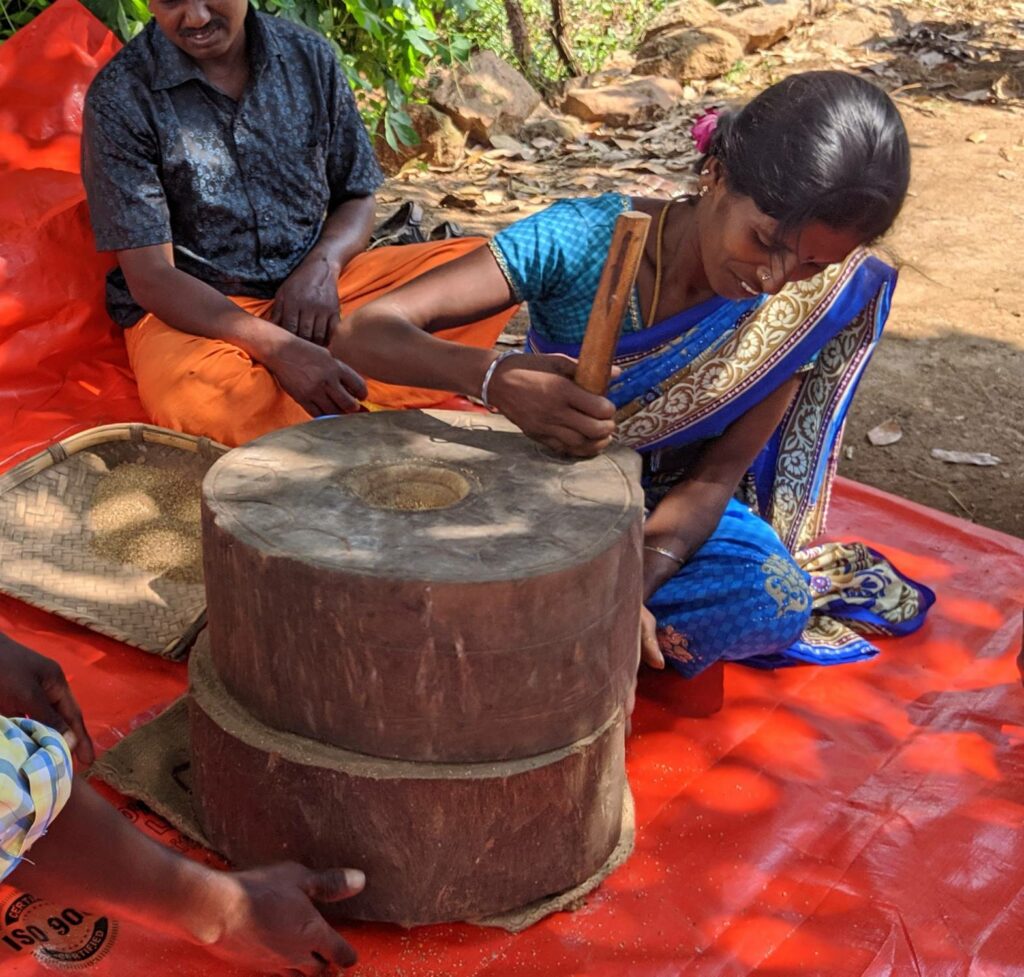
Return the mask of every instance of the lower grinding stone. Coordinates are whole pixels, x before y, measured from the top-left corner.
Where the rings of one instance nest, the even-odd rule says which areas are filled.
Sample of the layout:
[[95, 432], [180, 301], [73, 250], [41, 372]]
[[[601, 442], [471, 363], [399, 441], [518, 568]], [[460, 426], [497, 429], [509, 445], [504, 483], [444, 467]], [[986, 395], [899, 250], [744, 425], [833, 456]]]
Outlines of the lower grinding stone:
[[621, 711], [590, 736], [570, 746], [529, 759], [492, 763], [444, 765], [376, 759], [273, 730], [252, 719], [230, 696], [218, 678], [207, 653], [197, 652], [191, 659], [190, 722], [193, 792], [198, 818], [210, 843], [238, 866], [251, 866], [288, 858], [314, 867], [347, 866], [362, 868], [368, 879], [364, 892], [333, 907], [338, 917], [394, 922], [406, 926], [492, 916], [510, 912], [585, 882], [605, 865], [621, 837], [625, 783], [623, 722]]

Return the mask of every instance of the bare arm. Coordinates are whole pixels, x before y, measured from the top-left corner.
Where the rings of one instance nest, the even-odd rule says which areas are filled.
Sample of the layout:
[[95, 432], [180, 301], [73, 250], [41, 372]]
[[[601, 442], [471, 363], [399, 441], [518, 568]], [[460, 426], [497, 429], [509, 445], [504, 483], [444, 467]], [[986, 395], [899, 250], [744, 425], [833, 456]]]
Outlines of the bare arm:
[[323, 346], [337, 326], [341, 314], [336, 282], [349, 261], [364, 250], [369, 240], [375, 212], [375, 196], [351, 198], [339, 205], [328, 217], [319, 240], [279, 289], [268, 317], [292, 333]]
[[375, 196], [371, 194], [364, 197], [354, 197], [340, 204], [328, 217], [319, 240], [303, 262], [326, 263], [336, 280], [351, 259], [365, 250], [372, 230], [376, 204]]
[[116, 254], [133, 298], [143, 308], [174, 328], [193, 335], [229, 342], [241, 348], [256, 360], [265, 363], [289, 338], [273, 324], [245, 312], [211, 286], [175, 267], [172, 243], [121, 251]]
[[61, 667], [53, 660], [40, 655], [3, 634], [0, 634], [0, 716], [26, 716], [61, 732], [80, 763], [87, 765], [94, 760], [94, 749], [80, 710]]
[[194, 335], [231, 343], [246, 352], [252, 359], [265, 365], [289, 394], [312, 415], [355, 410], [366, 393], [365, 385], [360, 377], [321, 348], [288, 332], [272, 322], [248, 314], [215, 289], [175, 267], [172, 244], [159, 245], [117, 252], [117, 257], [133, 297], [138, 304], [175, 329]]
[[[479, 397], [483, 378], [498, 353], [452, 343], [433, 336], [433, 332], [489, 317], [517, 303], [489, 248], [482, 248], [429, 272], [347, 316], [330, 342], [330, 350], [362, 372], [387, 382], [448, 390]], [[505, 360], [494, 374], [489, 389], [489, 401], [530, 435], [555, 450], [578, 455], [592, 455], [605, 448], [614, 430], [614, 406], [605, 398], [589, 394], [572, 383], [576, 363], [567, 357], [524, 355]]]
[[[798, 387], [799, 379], [793, 377], [738, 419], [718, 438], [707, 445], [688, 476], [668, 493], [646, 520], [644, 533], [645, 544], [668, 550], [685, 563], [714, 532], [739, 482], [780, 423]], [[644, 597], [645, 601], [678, 570], [681, 563], [650, 550], [644, 550]], [[647, 627], [642, 637], [643, 660], [655, 667], [664, 667], [664, 661], [653, 635], [653, 618], [646, 614]]]
[[325, 971], [323, 962], [347, 967], [355, 961], [355, 952], [326, 923], [310, 900], [337, 901], [362, 889], [363, 874], [352, 870], [310, 871], [292, 863], [237, 873], [218, 872], [183, 857], [142, 834], [84, 783], [76, 781], [67, 805], [10, 878], [15, 885], [50, 899], [75, 903], [133, 921], [173, 937], [201, 945], [220, 958], [259, 972], [318, 974]]

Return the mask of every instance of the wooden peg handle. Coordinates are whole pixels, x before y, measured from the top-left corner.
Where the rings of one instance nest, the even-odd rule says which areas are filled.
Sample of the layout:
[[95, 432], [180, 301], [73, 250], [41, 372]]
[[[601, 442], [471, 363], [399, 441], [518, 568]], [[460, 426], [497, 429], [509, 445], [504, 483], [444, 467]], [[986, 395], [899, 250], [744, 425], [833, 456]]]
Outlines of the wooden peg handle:
[[604, 264], [582, 345], [575, 377], [576, 383], [588, 392], [604, 395], [609, 381], [615, 349], [618, 341], [622, 320], [637, 276], [651, 218], [641, 212], [629, 211], [617, 217], [608, 254]]

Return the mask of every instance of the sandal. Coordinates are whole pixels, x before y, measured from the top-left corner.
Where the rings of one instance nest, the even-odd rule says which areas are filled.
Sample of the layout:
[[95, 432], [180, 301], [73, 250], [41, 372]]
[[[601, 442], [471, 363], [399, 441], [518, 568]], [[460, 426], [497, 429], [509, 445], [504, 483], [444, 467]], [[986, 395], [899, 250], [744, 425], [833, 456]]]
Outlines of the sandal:
[[467, 236], [464, 230], [456, 223], [450, 220], [446, 220], [433, 228], [429, 234], [429, 241], [440, 241], [464, 237]]
[[418, 243], [424, 243], [427, 239], [422, 230], [423, 210], [420, 205], [412, 201], [407, 201], [390, 217], [383, 222], [371, 233], [368, 251], [378, 247]]

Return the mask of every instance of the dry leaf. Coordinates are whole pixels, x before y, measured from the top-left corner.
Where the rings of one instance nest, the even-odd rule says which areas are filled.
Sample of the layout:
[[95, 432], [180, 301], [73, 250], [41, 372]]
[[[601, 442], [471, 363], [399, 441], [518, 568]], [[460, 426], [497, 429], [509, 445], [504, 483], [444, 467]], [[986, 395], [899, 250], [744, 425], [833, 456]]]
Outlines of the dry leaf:
[[439, 202], [439, 206], [443, 208], [450, 208], [466, 210], [475, 210], [477, 206], [476, 200], [470, 198], [450, 193], [444, 196]]
[[965, 93], [952, 93], [951, 97], [958, 100], [975, 103], [985, 102], [989, 101], [991, 94], [988, 89], [979, 89]]
[[1010, 151], [1005, 147], [1001, 147], [998, 151], [999, 156], [1008, 162], [1012, 162], [1012, 156], [1011, 158]]
[[503, 191], [494, 189], [488, 189], [483, 192], [483, 196], [484, 202], [490, 205], [497, 205], [505, 201], [505, 195]]
[[490, 135], [489, 140], [493, 148], [520, 151], [524, 150], [525, 146], [520, 141], [513, 137], [505, 134], [496, 133]]
[[893, 444], [901, 440], [903, 436], [903, 430], [896, 419], [890, 418], [868, 431], [867, 438], [872, 445], [879, 446], [885, 446]]
[[645, 191], [670, 195], [678, 191], [680, 187], [675, 183], [653, 174], [642, 174], [635, 180], [635, 185], [642, 188], [641, 192]]
[[1012, 180], [1016, 179], [1016, 175], [1015, 171], [1006, 169], [1001, 169], [997, 171], [997, 175], [1002, 178], [1008, 180]]
[[916, 60], [925, 68], [932, 68], [940, 64], [946, 63], [946, 57], [941, 53], [937, 51], [924, 51], [916, 56]]
[[530, 162], [536, 160], [536, 152], [521, 145], [518, 149], [510, 148], [498, 148], [487, 151], [483, 157], [483, 161], [488, 162], [503, 160], [521, 159]]
[[988, 137], [987, 132], [979, 130], [971, 133], [966, 136], [966, 141], [977, 144], [985, 141]]
[[966, 464], [986, 467], [1000, 465], [1002, 460], [991, 454], [983, 452], [973, 452], [950, 451], [942, 449], [934, 448], [930, 451], [932, 457], [945, 462], [955, 464]]
[[535, 137], [530, 143], [532, 147], [542, 150], [552, 148], [555, 144], [554, 140], [544, 137]]
[[1012, 74], [1002, 74], [992, 85], [991, 89], [992, 93], [998, 100], [1004, 101], [1021, 97], [1020, 83]]

